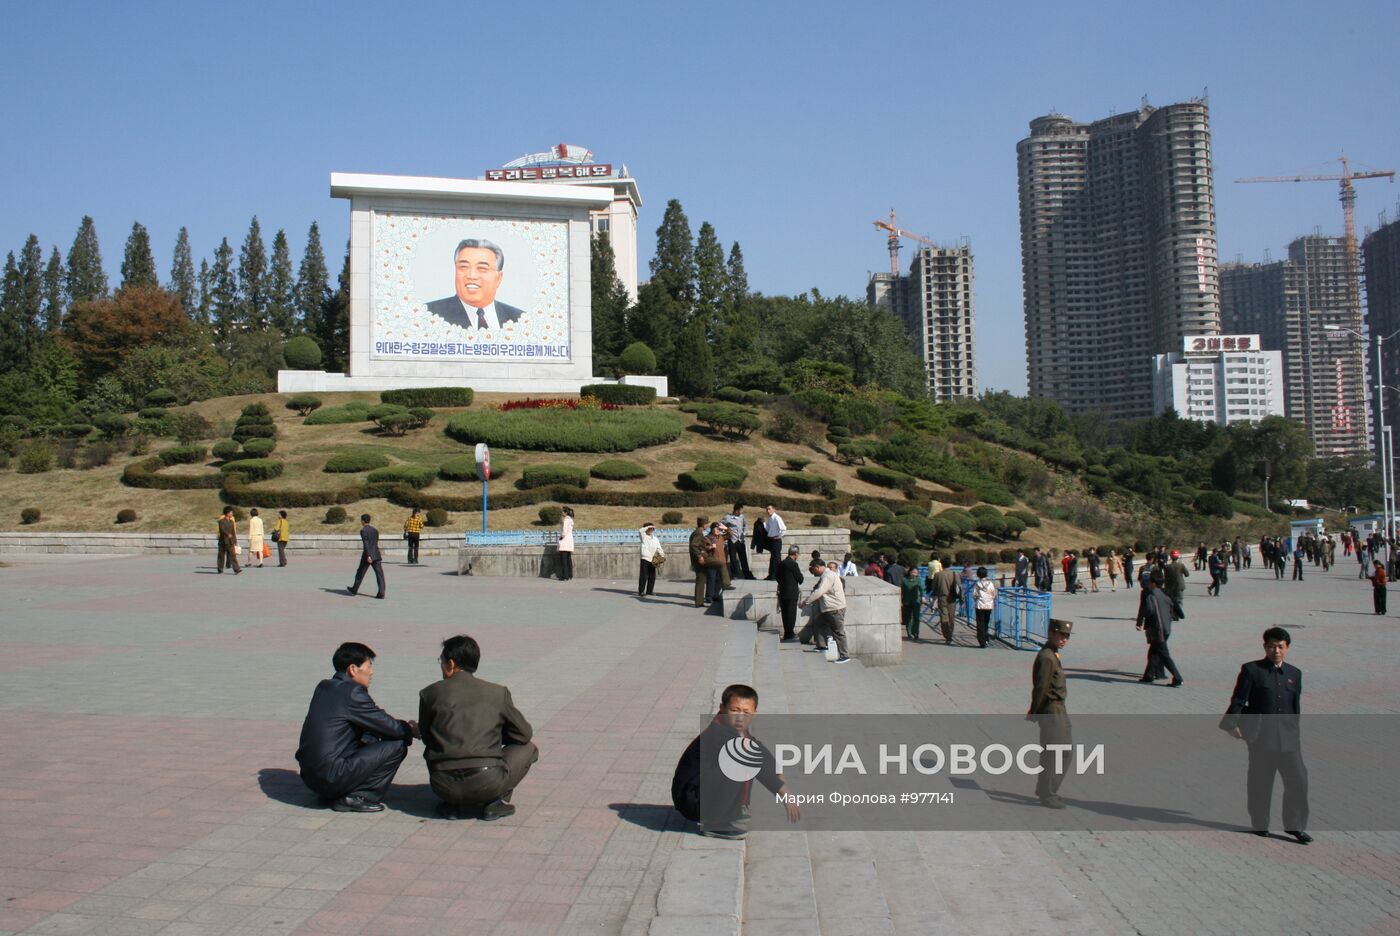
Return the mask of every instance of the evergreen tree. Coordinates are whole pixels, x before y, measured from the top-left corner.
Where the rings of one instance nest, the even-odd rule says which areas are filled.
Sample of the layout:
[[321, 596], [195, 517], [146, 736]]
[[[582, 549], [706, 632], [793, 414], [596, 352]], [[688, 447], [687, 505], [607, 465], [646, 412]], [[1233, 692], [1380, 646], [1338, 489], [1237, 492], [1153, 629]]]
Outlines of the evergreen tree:
[[739, 244], [736, 240], [732, 245], [728, 256], [726, 284], [726, 297], [727, 303], [731, 309], [739, 307], [748, 296], [749, 289], [743, 256]]
[[209, 325], [211, 318], [213, 275], [207, 260], [201, 259], [200, 269], [198, 275], [198, 300], [192, 317], [194, 321], [202, 325]]
[[0, 282], [0, 374], [22, 369], [27, 360], [24, 348], [24, 332], [20, 303], [22, 287], [14, 252], [9, 251]]
[[593, 347], [595, 354], [614, 356], [619, 355], [627, 343], [626, 314], [629, 303], [626, 289], [617, 276], [615, 256], [607, 233], [597, 233], [592, 236], [590, 258]]
[[295, 321], [295, 283], [287, 238], [284, 231], [279, 229], [274, 236], [272, 257], [268, 283], [268, 317], [270, 326], [286, 337], [293, 332]]
[[108, 294], [108, 280], [103, 267], [100, 249], [93, 219], [89, 216], [84, 216], [67, 258], [67, 284], [70, 303], [105, 298]]
[[351, 269], [350, 258], [350, 247], [347, 240], [345, 257], [336, 292], [327, 299], [319, 320], [320, 331], [313, 335], [323, 352], [325, 369], [329, 372], [344, 371], [348, 360], [348, 331]]
[[121, 289], [135, 286], [148, 287], [159, 287], [158, 279], [148, 231], [141, 223], [135, 221], [125, 246], [124, 258], [121, 267]]
[[42, 308], [43, 286], [43, 255], [36, 236], [31, 234], [27, 239], [17, 262], [13, 251], [8, 254], [0, 284], [0, 372], [10, 372], [27, 368], [40, 341], [41, 335], [39, 321]]
[[331, 294], [328, 282], [329, 276], [317, 223], [313, 222], [309, 230], [304, 254], [299, 267], [295, 291], [295, 305], [302, 332], [319, 337], [322, 332], [321, 324], [324, 309], [329, 301]]
[[759, 334], [759, 320], [749, 299], [747, 276], [740, 247], [737, 241], [731, 246], [726, 267], [724, 295], [721, 305], [721, 320], [716, 342], [718, 357], [731, 368], [759, 361], [762, 355], [753, 338]]
[[715, 387], [715, 368], [704, 321], [698, 318], [685, 327], [676, 348], [674, 374], [677, 391], [682, 395], [694, 397], [708, 395]]
[[31, 351], [38, 340], [43, 311], [45, 263], [42, 248], [36, 235], [30, 234], [22, 249], [17, 268], [20, 284], [19, 311], [24, 327], [26, 347]]
[[703, 222], [698, 235], [695, 253], [697, 276], [697, 296], [696, 315], [704, 319], [707, 333], [712, 339], [716, 333], [727, 290], [727, 276], [724, 253], [710, 222]]
[[198, 300], [197, 285], [187, 228], [181, 227], [177, 236], [170, 277], [169, 291], [178, 295], [186, 312], [192, 319], [196, 319], [198, 314], [197, 304]]
[[651, 281], [639, 287], [637, 304], [629, 311], [627, 318], [627, 336], [629, 341], [641, 341], [653, 350], [658, 361], [663, 363], [667, 373], [671, 372], [676, 340], [681, 328], [682, 306], [670, 296], [661, 284]]
[[209, 279], [209, 298], [210, 316], [220, 338], [225, 339], [235, 331], [240, 330], [244, 324], [240, 314], [239, 294], [233, 268], [233, 252], [227, 238], [223, 238], [214, 255], [214, 262]]
[[66, 272], [61, 253], [54, 246], [44, 272], [43, 283], [44, 298], [43, 303], [43, 319], [46, 330], [52, 332], [60, 329], [67, 306]]
[[268, 325], [268, 261], [258, 219], [254, 215], [240, 253], [238, 272], [238, 296], [240, 307], [240, 319], [249, 329], [262, 330]]
[[679, 306], [683, 314], [683, 321], [688, 321], [696, 296], [695, 282], [696, 276], [695, 255], [689, 223], [679, 200], [672, 199], [668, 203], [661, 223], [656, 232], [656, 252], [650, 264], [653, 282], [659, 284]]

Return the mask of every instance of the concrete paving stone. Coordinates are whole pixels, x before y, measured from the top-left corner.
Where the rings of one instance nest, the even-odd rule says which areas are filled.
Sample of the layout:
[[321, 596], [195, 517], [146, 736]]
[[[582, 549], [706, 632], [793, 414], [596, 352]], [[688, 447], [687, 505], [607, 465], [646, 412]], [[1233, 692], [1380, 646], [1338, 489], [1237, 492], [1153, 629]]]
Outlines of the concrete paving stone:
[[100, 917], [61, 912], [51, 914], [27, 929], [26, 933], [41, 934], [48, 936], [82, 936], [86, 934], [98, 932], [105, 921]]
[[648, 930], [648, 936], [739, 936], [741, 929], [737, 920], [727, 916], [710, 915], [706, 916], [672, 917], [661, 916], [652, 921]]
[[737, 850], [699, 849], [680, 849], [673, 855], [666, 869], [665, 880], [657, 902], [657, 913], [663, 917], [705, 916], [718, 913], [737, 918], [742, 911], [743, 853]]
[[780, 918], [776, 919], [762, 918], [755, 919], [746, 917], [742, 927], [743, 936], [823, 936], [823, 932], [816, 918]]
[[795, 918], [814, 919], [818, 913], [812, 866], [809, 859], [804, 856], [784, 856], [759, 859], [746, 858], [744, 872], [745, 919], [759, 915], [768, 918]]

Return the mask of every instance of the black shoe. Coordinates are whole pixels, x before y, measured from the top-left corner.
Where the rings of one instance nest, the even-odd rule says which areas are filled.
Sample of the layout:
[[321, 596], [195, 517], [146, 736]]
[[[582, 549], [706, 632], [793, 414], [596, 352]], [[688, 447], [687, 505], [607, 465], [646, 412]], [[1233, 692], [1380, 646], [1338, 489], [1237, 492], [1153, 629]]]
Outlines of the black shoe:
[[1040, 798], [1039, 803], [1044, 807], [1052, 809], [1065, 809], [1067, 805], [1063, 799], [1057, 795]]
[[386, 597], [385, 594], [381, 593], [380, 594], [376, 594], [374, 597], [377, 599], [383, 599]]
[[1182, 686], [1184, 684], [1184, 680], [1178, 678], [1169, 683], [1169, 686], [1174, 688]]
[[1307, 845], [1314, 841], [1313, 837], [1304, 831], [1300, 830], [1296, 831], [1289, 831], [1288, 834], [1293, 836], [1298, 843], [1302, 845]]
[[1253, 834], [1257, 836], [1266, 838], [1270, 836], [1270, 832], [1266, 829], [1261, 830], [1251, 830]]
[[358, 592], [353, 586], [347, 586], [346, 589], [347, 593], [351, 596], [357, 596]]
[[705, 837], [709, 837], [730, 840], [743, 840], [746, 836], [747, 832], [743, 829], [731, 826], [721, 826], [710, 828], [702, 828], [701, 835]]
[[436, 813], [439, 818], [450, 820], [460, 820], [477, 818], [477, 811], [465, 805], [440, 802], [436, 809]]
[[1137, 681], [1141, 683], [1151, 683], [1155, 682], [1155, 678], [1145, 676], [1138, 679]]
[[335, 801], [331, 804], [331, 808], [336, 812], [376, 813], [384, 811], [385, 807], [382, 802], [376, 802], [354, 794], [350, 794]]
[[486, 821], [493, 821], [514, 815], [516, 811], [515, 807], [503, 799], [499, 799], [487, 804], [482, 808], [481, 820]]
[[797, 642], [798, 638], [794, 636], [787, 637], [780, 638], [780, 643], [788, 643]]

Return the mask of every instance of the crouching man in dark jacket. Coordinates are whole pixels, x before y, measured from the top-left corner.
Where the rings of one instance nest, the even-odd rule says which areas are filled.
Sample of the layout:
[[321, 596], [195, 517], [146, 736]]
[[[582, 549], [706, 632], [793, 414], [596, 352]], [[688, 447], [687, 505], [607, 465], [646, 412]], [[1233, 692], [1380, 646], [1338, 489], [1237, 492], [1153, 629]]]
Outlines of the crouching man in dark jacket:
[[333, 656], [334, 677], [321, 681], [315, 689], [302, 730], [296, 756], [304, 783], [339, 812], [381, 812], [383, 796], [418, 731], [415, 722], [395, 719], [377, 706], [367, 691], [373, 675], [374, 652], [362, 643], [342, 643]]

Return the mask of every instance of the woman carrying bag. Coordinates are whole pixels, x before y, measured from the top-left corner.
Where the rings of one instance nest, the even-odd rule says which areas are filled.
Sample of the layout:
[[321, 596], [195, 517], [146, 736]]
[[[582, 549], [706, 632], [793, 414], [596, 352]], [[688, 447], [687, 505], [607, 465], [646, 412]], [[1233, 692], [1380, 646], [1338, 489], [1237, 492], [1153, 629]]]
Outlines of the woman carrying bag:
[[255, 566], [261, 568], [263, 564], [265, 547], [263, 522], [258, 513], [258, 509], [254, 508], [250, 512], [250, 518], [248, 524], [248, 534], [250, 558], [255, 560]]
[[654, 593], [656, 570], [665, 560], [664, 550], [655, 534], [655, 524], [649, 523], [639, 529], [640, 541], [640, 566], [638, 596], [648, 596]]
[[1373, 595], [1374, 613], [1378, 615], [1385, 615], [1387, 611], [1387, 598], [1386, 594], [1388, 579], [1384, 564], [1377, 560], [1374, 564], [1374, 573], [1368, 576], [1373, 586]]

